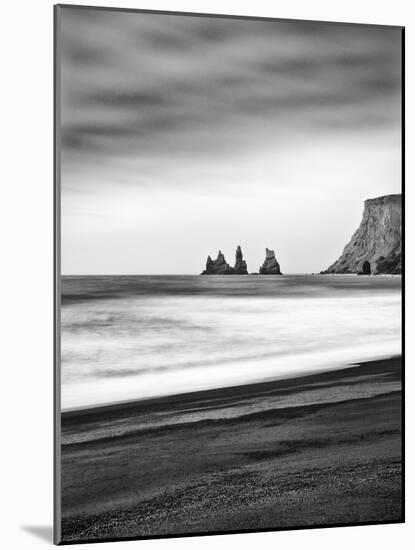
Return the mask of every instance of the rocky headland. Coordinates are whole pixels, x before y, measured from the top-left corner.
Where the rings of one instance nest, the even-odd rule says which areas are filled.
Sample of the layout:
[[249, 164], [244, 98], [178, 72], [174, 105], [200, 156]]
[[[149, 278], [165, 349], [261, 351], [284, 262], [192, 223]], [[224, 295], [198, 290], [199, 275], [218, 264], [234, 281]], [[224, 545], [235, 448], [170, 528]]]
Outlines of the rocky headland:
[[260, 268], [259, 273], [261, 275], [281, 275], [280, 266], [276, 258], [273, 250], [266, 248], [266, 254], [265, 259], [263, 264]]
[[402, 207], [401, 194], [394, 194], [366, 200], [364, 204], [363, 217], [359, 227], [345, 247], [340, 257], [327, 270], [320, 272], [324, 274], [336, 273], [341, 274], [353, 273], [362, 274], [402, 274], [402, 268]]

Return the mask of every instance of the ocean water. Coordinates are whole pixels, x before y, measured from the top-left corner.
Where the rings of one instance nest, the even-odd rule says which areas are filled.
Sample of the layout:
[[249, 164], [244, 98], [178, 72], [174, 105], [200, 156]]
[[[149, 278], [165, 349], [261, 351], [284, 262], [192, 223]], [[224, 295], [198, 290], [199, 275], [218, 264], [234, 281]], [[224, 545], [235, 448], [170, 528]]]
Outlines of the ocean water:
[[335, 368], [365, 360], [387, 357], [401, 353], [401, 280], [400, 276], [308, 275], [277, 276], [66, 276], [62, 278], [61, 309], [61, 398], [63, 411], [119, 402], [287, 377]]

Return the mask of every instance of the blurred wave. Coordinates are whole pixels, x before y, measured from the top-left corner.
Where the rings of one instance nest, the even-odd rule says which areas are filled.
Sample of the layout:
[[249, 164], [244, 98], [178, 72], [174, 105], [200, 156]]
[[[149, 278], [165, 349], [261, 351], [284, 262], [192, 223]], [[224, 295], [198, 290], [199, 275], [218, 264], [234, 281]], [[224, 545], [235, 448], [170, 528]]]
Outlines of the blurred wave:
[[352, 362], [401, 353], [401, 277], [379, 277], [291, 275], [281, 277], [239, 276], [211, 277], [189, 276], [132, 276], [62, 277], [61, 343], [62, 355], [62, 409], [69, 409], [244, 383], [271, 378], [285, 377], [318, 369], [331, 368]]

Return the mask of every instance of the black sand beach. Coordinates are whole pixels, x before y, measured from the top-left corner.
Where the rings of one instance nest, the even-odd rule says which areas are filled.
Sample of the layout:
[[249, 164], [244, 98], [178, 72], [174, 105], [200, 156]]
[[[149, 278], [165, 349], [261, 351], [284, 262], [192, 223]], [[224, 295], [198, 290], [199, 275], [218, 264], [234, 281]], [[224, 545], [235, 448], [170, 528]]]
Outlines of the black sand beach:
[[285, 528], [291, 527], [374, 522], [398, 522], [402, 520], [401, 433], [401, 357], [396, 357], [344, 369], [296, 378], [202, 392], [62, 414], [62, 542], [84, 541], [117, 537], [139, 537], [177, 534]]

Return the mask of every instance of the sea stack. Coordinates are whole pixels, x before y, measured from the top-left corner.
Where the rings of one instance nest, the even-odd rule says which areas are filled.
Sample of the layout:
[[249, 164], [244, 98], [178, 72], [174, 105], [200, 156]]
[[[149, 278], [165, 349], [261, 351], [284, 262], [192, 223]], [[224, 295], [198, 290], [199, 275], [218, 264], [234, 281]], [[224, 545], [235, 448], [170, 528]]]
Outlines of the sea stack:
[[345, 247], [341, 256], [322, 274], [331, 273], [344, 274], [348, 273], [367, 274], [402, 274], [402, 244], [401, 227], [402, 207], [401, 194], [394, 194], [366, 200], [364, 204], [363, 217], [359, 227]]
[[240, 246], [238, 245], [237, 249], [236, 250], [235, 260], [234, 273], [238, 275], [243, 275], [248, 274], [247, 265], [245, 260], [243, 260], [243, 256], [242, 251]]
[[206, 269], [200, 274], [205, 275], [224, 275], [233, 274], [234, 270], [229, 265], [226, 261], [223, 253], [219, 249], [217, 258], [213, 261], [209, 255], [206, 263]]
[[263, 264], [260, 268], [259, 273], [261, 275], [281, 275], [280, 266], [276, 259], [274, 251], [266, 248], [266, 256]]
[[219, 250], [218, 254], [217, 259], [213, 261], [209, 255], [206, 263], [206, 269], [200, 275], [243, 275], [248, 274], [247, 265], [243, 257], [242, 251], [239, 245], [236, 250], [235, 259], [235, 266], [231, 267], [226, 261], [223, 253]]

